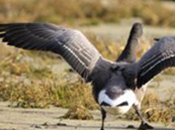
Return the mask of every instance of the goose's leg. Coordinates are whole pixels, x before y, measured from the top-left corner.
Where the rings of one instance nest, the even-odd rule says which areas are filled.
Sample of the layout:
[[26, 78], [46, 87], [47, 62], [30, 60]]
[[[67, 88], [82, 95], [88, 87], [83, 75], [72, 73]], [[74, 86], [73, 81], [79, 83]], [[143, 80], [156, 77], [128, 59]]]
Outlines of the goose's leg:
[[141, 123], [139, 127], [139, 130], [145, 130], [150, 129], [154, 129], [154, 127], [153, 127], [146, 122], [141, 113], [140, 108], [139, 106], [135, 106], [134, 109], [135, 107], [136, 113], [139, 117], [141, 121]]
[[102, 107], [101, 109], [102, 118], [102, 122], [101, 129], [99, 130], [104, 130], [104, 123], [106, 116], [106, 112]]

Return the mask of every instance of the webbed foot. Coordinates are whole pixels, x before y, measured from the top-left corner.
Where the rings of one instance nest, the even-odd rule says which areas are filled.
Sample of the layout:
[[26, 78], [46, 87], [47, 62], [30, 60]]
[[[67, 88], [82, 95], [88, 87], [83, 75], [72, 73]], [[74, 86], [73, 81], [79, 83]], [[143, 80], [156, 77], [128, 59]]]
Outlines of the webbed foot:
[[135, 128], [134, 125], [129, 125], [125, 128], [127, 129], [131, 129]]
[[102, 130], [106, 130], [103, 128], [99, 129]]
[[154, 129], [154, 127], [145, 122], [142, 122], [138, 129], [139, 130], [145, 130]]

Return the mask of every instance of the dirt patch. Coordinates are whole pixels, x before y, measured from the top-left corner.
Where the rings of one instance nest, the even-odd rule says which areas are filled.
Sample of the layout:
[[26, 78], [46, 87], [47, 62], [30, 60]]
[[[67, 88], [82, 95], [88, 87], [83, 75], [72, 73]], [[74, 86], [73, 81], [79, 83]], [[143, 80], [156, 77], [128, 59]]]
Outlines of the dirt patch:
[[[99, 111], [91, 111], [92, 115], [94, 116], [94, 120], [75, 120], [63, 119], [59, 119], [59, 117], [64, 115], [67, 111], [67, 109], [52, 107], [48, 109], [32, 109], [12, 108], [8, 107], [10, 103], [6, 102], [0, 102], [0, 130], [35, 130], [39, 129], [48, 130], [75, 130], [73, 129], [80, 130], [95, 130], [100, 129], [101, 121], [101, 116]], [[111, 130], [125, 130], [125, 128], [129, 125], [139, 126], [140, 122], [128, 121], [119, 120], [115, 120], [115, 118], [109, 115], [105, 123], [106, 129], [106, 130], [110, 129]], [[160, 124], [151, 124], [157, 127], [166, 127]]]

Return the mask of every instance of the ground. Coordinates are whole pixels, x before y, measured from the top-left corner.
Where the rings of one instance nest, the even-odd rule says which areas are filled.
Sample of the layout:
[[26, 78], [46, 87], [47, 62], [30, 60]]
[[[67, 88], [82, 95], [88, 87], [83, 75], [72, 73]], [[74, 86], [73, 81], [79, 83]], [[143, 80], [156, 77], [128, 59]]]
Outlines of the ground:
[[[73, 129], [80, 130], [98, 130], [100, 129], [101, 121], [101, 116], [99, 111], [91, 111], [94, 117], [94, 120], [88, 120], [84, 121], [80, 120], [76, 120], [60, 119], [59, 117], [63, 116], [67, 111], [67, 109], [52, 107], [48, 109], [30, 109], [14, 108], [8, 107], [10, 103], [8, 102], [0, 102], [0, 130], [37, 130], [41, 129], [46, 130], [75, 130]], [[125, 130], [126, 126], [131, 125], [133, 125], [137, 127], [139, 124], [139, 122], [130, 121], [116, 120], [112, 117], [109, 115], [105, 123], [106, 129], [107, 130]], [[156, 124], [150, 123], [153, 125], [157, 127], [164, 127], [165, 129], [165, 126], [161, 124]], [[174, 130], [173, 128], [171, 129], [170, 128], [166, 130]], [[129, 130], [133, 130], [135, 129], [131, 129]]]

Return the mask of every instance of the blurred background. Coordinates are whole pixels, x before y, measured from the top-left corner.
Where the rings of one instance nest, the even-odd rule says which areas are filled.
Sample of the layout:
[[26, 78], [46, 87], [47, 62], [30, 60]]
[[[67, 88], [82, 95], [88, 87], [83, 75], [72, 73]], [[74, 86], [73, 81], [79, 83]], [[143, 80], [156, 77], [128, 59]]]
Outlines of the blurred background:
[[[98, 49], [104, 57], [115, 60], [122, 50], [126, 42], [133, 23], [138, 22], [143, 23], [144, 31], [144, 35], [141, 40], [138, 49], [138, 60], [154, 43], [153, 38], [171, 35], [175, 35], [175, 0], [92, 0], [0, 0], [0, 23], [19, 22], [48, 22], [67, 27], [81, 30]], [[91, 85], [84, 82], [76, 73], [72, 72], [69, 66], [57, 55], [51, 53], [30, 51], [26, 51], [1, 44], [0, 47], [0, 101], [10, 101], [10, 107], [35, 108], [47, 108], [51, 106], [61, 107], [70, 109], [69, 113], [65, 115], [65, 118], [88, 119], [90, 118], [89, 114], [71, 115], [71, 110], [76, 111], [76, 108], [81, 108], [91, 110], [98, 109], [98, 107], [94, 101], [91, 94]], [[161, 75], [157, 77], [149, 84], [147, 96], [145, 97], [142, 108], [145, 116], [149, 121], [156, 122], [162, 122], [167, 125], [169, 125], [175, 122], [175, 105], [174, 86], [175, 74], [174, 69], [169, 69]], [[138, 120], [137, 116], [134, 113], [132, 109], [129, 113], [121, 117], [115, 117], [127, 120]]]

